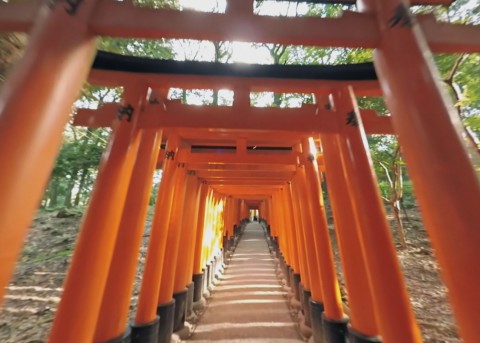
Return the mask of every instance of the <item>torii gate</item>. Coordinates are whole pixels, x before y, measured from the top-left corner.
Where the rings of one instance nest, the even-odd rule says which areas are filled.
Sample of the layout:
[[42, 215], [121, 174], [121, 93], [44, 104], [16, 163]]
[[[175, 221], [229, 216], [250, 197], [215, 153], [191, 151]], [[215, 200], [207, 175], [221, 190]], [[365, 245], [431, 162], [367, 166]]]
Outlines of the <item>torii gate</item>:
[[[450, 102], [443, 94], [429, 53], [480, 52], [480, 27], [436, 22], [432, 16], [412, 16], [405, 0], [358, 0], [359, 12], [346, 12], [339, 18], [260, 17], [253, 14], [253, 0], [229, 0], [226, 14], [138, 8], [128, 1], [95, 0], [33, 1], [0, 5], [0, 30], [30, 32], [30, 42], [24, 55], [0, 92], [0, 187], [0, 283], [1, 295], [10, 278], [29, 225], [51, 171], [71, 105], [86, 78], [96, 84], [125, 87], [121, 105], [107, 105], [96, 111], [79, 111], [75, 124], [114, 127], [82, 228], [49, 342], [141, 342], [166, 341], [175, 324], [171, 298], [180, 299], [185, 287], [196, 282], [222, 246], [222, 236], [232, 237], [232, 227], [248, 214], [248, 201], [257, 202], [263, 216], [271, 225], [271, 235], [277, 237], [282, 259], [296, 281], [300, 274], [307, 299], [311, 297], [310, 318], [315, 342], [322, 340], [323, 322], [329, 342], [344, 341], [347, 322], [338, 292], [324, 211], [318, 168], [324, 168], [328, 180], [350, 303], [349, 337], [355, 342], [375, 342], [378, 335], [387, 343], [422, 342], [412, 314], [372, 171], [365, 133], [397, 134], [419, 199], [426, 227], [439, 261], [461, 335], [465, 343], [479, 342], [476, 318], [480, 302], [477, 286], [480, 273], [480, 211], [480, 185], [456, 125]], [[99, 35], [138, 38], [176, 38], [247, 41], [299, 45], [375, 48], [374, 75], [372, 66], [323, 67], [254, 66], [252, 71], [206, 63], [184, 63], [153, 61], [99, 53], [95, 59], [95, 37]], [[156, 167], [161, 141], [166, 143], [162, 166], [163, 172], [145, 271], [132, 335], [124, 334], [142, 224], [151, 175]], [[235, 91], [234, 106], [195, 108], [167, 99], [161, 91], [170, 87], [219, 89], [228, 88]], [[317, 103], [297, 109], [256, 109], [249, 106], [248, 93], [258, 91], [315, 93]], [[383, 95], [392, 114], [387, 118], [357, 107], [356, 95]], [[310, 154], [308, 137], [320, 138], [323, 154]], [[418, 0], [411, 4], [448, 5], [450, 0]], [[198, 215], [181, 220], [183, 207]], [[223, 148], [221, 155], [204, 152], [212, 147]], [[177, 252], [187, 239], [185, 257]], [[352, 3], [356, 1], [308, 1], [330, 3]], [[253, 146], [273, 148], [254, 152]], [[149, 87], [155, 96], [147, 99]]]

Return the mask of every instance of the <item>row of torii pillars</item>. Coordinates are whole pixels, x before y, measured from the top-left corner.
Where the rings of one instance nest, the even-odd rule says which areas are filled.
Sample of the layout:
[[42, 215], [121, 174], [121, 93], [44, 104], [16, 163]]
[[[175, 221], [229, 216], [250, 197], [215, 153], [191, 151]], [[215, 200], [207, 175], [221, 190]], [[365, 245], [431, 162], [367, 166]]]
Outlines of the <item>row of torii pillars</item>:
[[[348, 113], [354, 113], [355, 125], [341, 125], [333, 132], [323, 132], [319, 127], [313, 138], [320, 138], [323, 153], [319, 156], [310, 153], [307, 134], [298, 135], [291, 153], [296, 159], [292, 171], [291, 157], [270, 156], [276, 166], [289, 165], [290, 171], [269, 184], [268, 177], [250, 172], [216, 179], [213, 174], [187, 167], [195, 159], [189, 153], [183, 162], [177, 160], [182, 154], [182, 135], [173, 128], [166, 133], [159, 128], [137, 128], [138, 110], [146, 100], [146, 87], [125, 87], [123, 101], [137, 109], [131, 119], [115, 119], [108, 148], [103, 156], [97, 181], [87, 210], [50, 337], [49, 342], [98, 342], [116, 339], [124, 333], [128, 314], [128, 306], [152, 174], [156, 166], [163, 133], [167, 138], [162, 167], [163, 173], [135, 320], [140, 336], [156, 323], [157, 311], [171, 311], [172, 295], [184, 292], [220, 254], [229, 238], [234, 236], [233, 227], [248, 215], [247, 199], [259, 206], [261, 215], [270, 225], [270, 234], [277, 239], [282, 258], [302, 280], [304, 288], [311, 292], [312, 308], [323, 312], [323, 321], [332, 324], [338, 335], [346, 327], [345, 315], [339, 294], [326, 222], [318, 168], [325, 168], [349, 298], [350, 332], [358, 342], [374, 341], [379, 334], [388, 343], [421, 342], [421, 337], [411, 309], [373, 173], [360, 112], [352, 87], [332, 87], [325, 98], [318, 97], [318, 103], [329, 102], [329, 108], [343, 120]], [[401, 25], [391, 25], [392, 14], [405, 7], [400, 0], [370, 1], [359, 1], [363, 12], [375, 16], [380, 34], [375, 53], [375, 64], [384, 96], [391, 111], [394, 132], [398, 135], [423, 214], [425, 225], [439, 261], [462, 339], [468, 343], [477, 342], [480, 336], [475, 318], [480, 302], [477, 286], [480, 270], [478, 245], [480, 241], [479, 182], [450, 114], [450, 105], [440, 90], [424, 38], [411, 17]], [[69, 109], [88, 74], [95, 49], [94, 36], [89, 29], [89, 16], [95, 11], [96, 1], [78, 2], [73, 13], [63, 6], [45, 6], [38, 12], [25, 56], [10, 76], [0, 95], [0, 142], [4, 149], [0, 155], [0, 228], [0, 287], [2, 296], [10, 278], [29, 225], [54, 162]], [[322, 319], [312, 316], [312, 326], [319, 325]], [[253, 166], [265, 166], [252, 156]], [[248, 160], [244, 153], [236, 158]], [[242, 12], [245, 8], [234, 2]]]

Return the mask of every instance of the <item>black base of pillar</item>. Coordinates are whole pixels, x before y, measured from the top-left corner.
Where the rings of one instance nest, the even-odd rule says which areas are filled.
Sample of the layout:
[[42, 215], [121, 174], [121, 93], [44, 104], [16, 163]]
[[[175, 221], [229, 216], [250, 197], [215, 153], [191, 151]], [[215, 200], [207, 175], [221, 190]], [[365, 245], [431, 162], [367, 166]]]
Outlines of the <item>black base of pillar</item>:
[[227, 258], [225, 250], [222, 250], [222, 252], [219, 257], [220, 259], [220, 270], [222, 274], [225, 270], [226, 265], [228, 264], [227, 262]]
[[295, 280], [293, 280], [293, 273], [294, 275], [293, 269], [292, 267], [288, 267], [288, 277], [290, 280], [290, 288], [292, 288], [292, 291], [295, 296]]
[[214, 282], [218, 279], [221, 272], [222, 265], [221, 260], [221, 255], [217, 255], [216, 257], [215, 255], [213, 262], [214, 270], [212, 282]]
[[301, 282], [300, 274], [296, 273], [293, 273], [293, 271], [292, 270], [293, 287], [294, 296], [296, 300], [300, 301], [300, 280]]
[[326, 341], [330, 343], [347, 343], [346, 339], [348, 319], [338, 320], [333, 320], [325, 317], [323, 313], [322, 318]]
[[240, 234], [240, 227], [238, 225], [234, 225], [234, 235], [237, 236]]
[[215, 266], [215, 260], [213, 260], [209, 263], [208, 268], [208, 288], [210, 291], [210, 288], [214, 286], [213, 281], [214, 283], [215, 273], [216, 264]]
[[324, 310], [323, 304], [310, 299], [311, 326], [312, 330], [312, 335], [314, 343], [325, 343], [324, 336], [324, 331], [322, 317]]
[[211, 278], [212, 270], [211, 265], [210, 263], [206, 265], [204, 275], [205, 275], [204, 280], [204, 292], [209, 290], [209, 289], [211, 285]]
[[184, 326], [186, 315], [186, 305], [187, 301], [188, 289], [179, 292], [173, 293], [173, 297], [175, 301], [175, 306], [173, 330], [174, 332], [179, 330], [183, 328]]
[[304, 287], [303, 285], [300, 281], [299, 286], [300, 301], [301, 305], [301, 311], [305, 316], [305, 308], [306, 304], [309, 305], [307, 304], [309, 303], [305, 303], [304, 295], [303, 297]]
[[348, 326], [348, 342], [351, 343], [382, 343], [382, 340], [378, 337], [376, 337], [366, 336], [356, 331], [352, 328]]
[[187, 285], [187, 292], [186, 311], [186, 318], [188, 319], [193, 313], [194, 292], [194, 284], [192, 281], [191, 283]]
[[141, 325], [133, 325], [131, 328], [131, 338], [130, 343], [157, 343], [158, 339], [159, 325], [159, 317], [157, 316], [155, 320], [149, 323]]
[[279, 262], [279, 266], [282, 271], [285, 276], [286, 274], [287, 269], [286, 265], [285, 260], [282, 253], [278, 251], [277, 256]]
[[194, 274], [192, 277], [194, 287], [193, 300], [195, 302], [200, 301], [203, 295], [203, 289], [204, 273], [200, 273], [198, 274]]
[[173, 299], [169, 303], [160, 305], [157, 308], [157, 313], [160, 317], [159, 327], [158, 334], [158, 343], [170, 343], [171, 338], [173, 333], [174, 320], [175, 310], [175, 300]]
[[310, 300], [311, 296], [311, 292], [308, 290], [303, 289], [302, 295], [304, 307], [303, 308], [305, 321], [305, 325], [309, 327], [313, 326], [312, 325], [311, 319]]
[[224, 235], [223, 238], [223, 253], [225, 258], [226, 256], [226, 254], [230, 248], [230, 241], [228, 237], [228, 235]]
[[290, 286], [292, 290], [292, 292], [294, 292], [294, 288], [295, 284], [294, 279], [294, 271], [292, 267], [290, 265], [288, 268], [288, 275], [290, 282]]

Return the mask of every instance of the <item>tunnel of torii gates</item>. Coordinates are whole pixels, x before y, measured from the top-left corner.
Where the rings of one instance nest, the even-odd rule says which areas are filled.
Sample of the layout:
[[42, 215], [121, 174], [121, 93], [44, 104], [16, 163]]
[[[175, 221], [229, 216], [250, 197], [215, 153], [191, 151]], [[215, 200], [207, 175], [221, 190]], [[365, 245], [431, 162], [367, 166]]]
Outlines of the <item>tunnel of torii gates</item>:
[[[283, 266], [300, 282], [310, 298], [310, 306], [303, 306], [312, 327], [314, 342], [378, 342], [399, 343], [423, 341], [411, 308], [372, 167], [365, 135], [370, 134], [397, 134], [421, 208], [424, 222], [439, 263], [462, 340], [467, 343], [480, 343], [478, 316], [480, 305], [480, 185], [449, 99], [443, 95], [430, 53], [478, 52], [480, 48], [480, 27], [436, 22], [432, 16], [412, 16], [405, 0], [358, 0], [358, 12], [345, 12], [340, 18], [264, 17], [252, 14], [253, 0], [229, 0], [226, 13], [205, 13], [134, 7], [129, 1], [94, 0], [34, 1], [0, 4], [0, 31], [29, 32], [29, 46], [2, 88], [0, 99], [0, 287], [2, 298], [61, 144], [63, 130], [73, 104], [85, 79], [96, 85], [124, 87], [121, 104], [107, 104], [96, 110], [78, 110], [75, 125], [113, 128], [78, 239], [48, 342], [167, 342], [173, 329], [172, 312], [177, 300], [177, 317], [184, 293], [192, 294], [195, 302], [201, 301], [202, 283], [208, 282], [237, 236], [251, 209], [257, 210]], [[138, 38], [184, 38], [217, 41], [229, 40], [297, 45], [375, 48], [373, 64], [330, 66], [296, 66], [226, 65], [204, 62], [157, 61], [102, 53], [96, 54], [95, 36]], [[129, 305], [154, 169], [163, 169], [134, 322], [128, 327]], [[233, 89], [234, 106], [189, 106], [166, 97], [170, 87], [189, 89]], [[348, 294], [348, 311], [340, 298], [322, 197], [321, 175], [326, 177]], [[259, 91], [315, 94], [315, 103], [297, 108], [251, 108], [248, 94]], [[384, 96], [392, 116], [378, 116], [374, 111], [357, 108], [356, 96]], [[417, 0], [413, 4], [450, 5], [448, 0]]]

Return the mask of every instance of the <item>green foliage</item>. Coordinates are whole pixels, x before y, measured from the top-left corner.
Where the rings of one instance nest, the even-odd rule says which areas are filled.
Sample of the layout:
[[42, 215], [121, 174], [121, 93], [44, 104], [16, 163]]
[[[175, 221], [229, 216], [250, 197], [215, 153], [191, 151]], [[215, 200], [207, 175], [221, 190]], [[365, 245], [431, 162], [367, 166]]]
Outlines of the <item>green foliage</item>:
[[374, 110], [380, 115], [385, 115], [389, 113], [389, 111], [387, 107], [383, 98], [384, 97], [374, 97], [360, 96], [362, 97], [357, 97], [357, 101], [360, 108], [365, 109], [370, 109]]
[[172, 46], [171, 48], [172, 41], [162, 39], [160, 40], [138, 39], [130, 39], [106, 37], [100, 37], [97, 42], [97, 49], [124, 55], [164, 59], [173, 59]]
[[325, 17], [338, 17], [342, 15], [343, 11], [347, 10], [351, 10], [354, 6], [353, 5], [331, 4], [309, 4], [309, 9], [306, 15], [308, 16]]
[[150, 8], [163, 9], [176, 9], [180, 7], [179, 4], [178, 0], [133, 0], [134, 5], [138, 7]]
[[480, 132], [480, 116], [478, 115], [474, 115], [467, 117], [464, 121], [466, 125], [470, 127], [473, 131], [478, 132]]
[[[68, 123], [63, 136], [63, 142], [55, 165], [52, 171], [50, 180], [42, 202], [42, 207], [53, 209], [83, 205], [87, 202], [97, 173], [100, 159], [108, 140], [110, 129], [92, 129], [81, 127], [76, 127]], [[122, 89], [116, 88], [108, 88], [87, 84], [85, 84], [82, 90], [81, 95], [76, 104], [77, 106], [95, 108], [106, 102], [113, 102], [118, 101], [122, 93]]]
[[[99, 37], [97, 41], [97, 49], [115, 53], [133, 56], [154, 58], [163, 59], [173, 59], [172, 42], [164, 39], [152, 40], [154, 39], [139, 39], [108, 37]], [[178, 0], [134, 0], [134, 5], [138, 7], [143, 7], [159, 9], [176, 9], [180, 8]]]
[[86, 202], [94, 180], [102, 153], [105, 148], [108, 137], [108, 130], [102, 129], [91, 129], [70, 127], [64, 134], [64, 140], [51, 175], [51, 179], [45, 195], [44, 206], [53, 208], [62, 207], [69, 207], [82, 204]]

